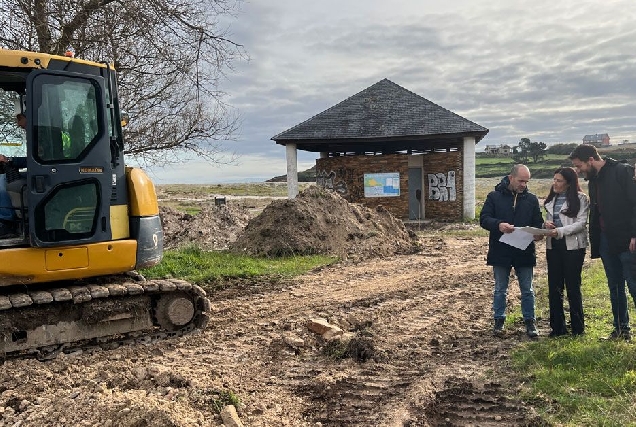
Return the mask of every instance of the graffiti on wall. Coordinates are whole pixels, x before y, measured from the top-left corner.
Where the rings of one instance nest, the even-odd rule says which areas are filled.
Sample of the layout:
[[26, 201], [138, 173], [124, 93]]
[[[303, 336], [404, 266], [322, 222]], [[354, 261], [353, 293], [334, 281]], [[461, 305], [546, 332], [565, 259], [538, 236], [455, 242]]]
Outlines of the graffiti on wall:
[[335, 171], [332, 170], [328, 172], [325, 170], [319, 170], [316, 174], [316, 184], [324, 189], [327, 189], [335, 192], [344, 197], [350, 194], [349, 193], [346, 182], [341, 179], [337, 179], [338, 175]]
[[428, 195], [428, 200], [447, 201], [456, 201], [456, 185], [455, 178], [456, 176], [455, 171], [448, 171], [448, 174], [440, 173], [432, 173], [428, 174], [428, 184], [429, 188]]

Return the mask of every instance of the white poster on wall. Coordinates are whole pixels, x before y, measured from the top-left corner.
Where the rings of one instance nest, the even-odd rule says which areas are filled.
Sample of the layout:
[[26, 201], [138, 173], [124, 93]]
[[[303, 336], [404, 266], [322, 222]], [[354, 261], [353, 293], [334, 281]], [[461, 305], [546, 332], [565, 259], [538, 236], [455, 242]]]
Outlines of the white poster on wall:
[[380, 173], [364, 174], [364, 197], [396, 197], [400, 196], [400, 181], [399, 172], [393, 172], [391, 173]]

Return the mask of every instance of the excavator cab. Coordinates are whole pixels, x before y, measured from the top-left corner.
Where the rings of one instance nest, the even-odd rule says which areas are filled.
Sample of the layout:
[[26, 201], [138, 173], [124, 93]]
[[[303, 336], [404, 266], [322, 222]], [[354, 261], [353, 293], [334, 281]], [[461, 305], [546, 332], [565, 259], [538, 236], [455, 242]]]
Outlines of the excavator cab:
[[[129, 120], [119, 109], [115, 70], [109, 64], [47, 54], [0, 49], [0, 153], [9, 157], [10, 162], [1, 164], [6, 181], [0, 187], [0, 211], [14, 210], [15, 235], [0, 237], [0, 355], [47, 354], [74, 345], [104, 345], [135, 337], [177, 336], [206, 326], [210, 304], [201, 288], [179, 280], [148, 281], [133, 273], [135, 269], [155, 265], [162, 259], [163, 234], [155, 187], [141, 169], [125, 166], [122, 125]], [[16, 113], [25, 114], [27, 123], [16, 126]]]

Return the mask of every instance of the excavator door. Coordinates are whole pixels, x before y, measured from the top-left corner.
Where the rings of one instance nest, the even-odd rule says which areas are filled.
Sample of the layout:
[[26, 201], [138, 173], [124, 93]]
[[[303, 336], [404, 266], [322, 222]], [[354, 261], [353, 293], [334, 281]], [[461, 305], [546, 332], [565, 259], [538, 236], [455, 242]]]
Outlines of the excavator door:
[[23, 195], [26, 207], [30, 241], [33, 246], [44, 247], [62, 246], [111, 240], [110, 211], [110, 193], [114, 177], [111, 164], [107, 95], [104, 77], [93, 75], [50, 70], [37, 70], [30, 74], [27, 80], [27, 164]]

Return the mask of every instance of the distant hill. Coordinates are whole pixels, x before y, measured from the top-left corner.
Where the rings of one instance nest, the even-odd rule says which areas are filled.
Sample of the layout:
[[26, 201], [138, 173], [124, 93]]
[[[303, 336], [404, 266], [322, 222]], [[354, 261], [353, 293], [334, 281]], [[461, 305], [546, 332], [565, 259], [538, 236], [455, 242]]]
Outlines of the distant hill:
[[[315, 166], [310, 167], [312, 168], [302, 171], [298, 172], [298, 182], [316, 182], [316, 171]], [[280, 175], [282, 176], [277, 176], [266, 181], [267, 182], [286, 182], [287, 178], [287, 175]]]
[[[480, 153], [477, 155], [476, 168], [476, 178], [484, 178], [498, 176], [502, 176], [508, 173], [513, 164], [512, 158], [504, 157], [493, 158]], [[554, 170], [563, 165], [570, 165], [567, 154], [550, 154], [545, 159], [535, 163], [528, 163], [534, 178], [548, 178], [553, 176]], [[636, 164], [636, 144], [622, 144], [608, 147], [598, 148], [600, 156], [608, 156], [620, 161]], [[298, 182], [316, 182], [316, 170], [314, 166], [304, 171], [298, 172]], [[267, 182], [286, 182], [287, 175], [280, 175], [265, 181]]]

